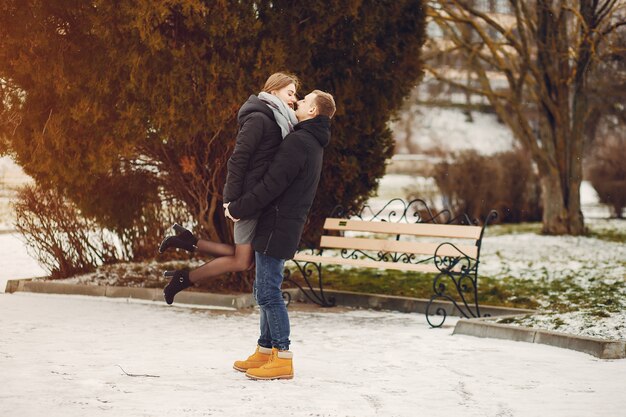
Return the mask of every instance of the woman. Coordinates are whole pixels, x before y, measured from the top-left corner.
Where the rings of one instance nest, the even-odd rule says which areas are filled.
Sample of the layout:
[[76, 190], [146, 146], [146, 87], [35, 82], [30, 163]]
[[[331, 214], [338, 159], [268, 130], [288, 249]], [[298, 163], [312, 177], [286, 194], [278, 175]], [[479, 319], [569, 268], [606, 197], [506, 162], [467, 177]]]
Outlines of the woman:
[[[294, 75], [278, 72], [268, 78], [263, 89], [258, 96], [252, 95], [241, 108], [238, 115], [239, 130], [234, 151], [229, 159], [227, 167], [228, 171], [223, 195], [225, 203], [233, 201], [252, 188], [262, 178], [282, 140], [288, 134], [293, 131], [293, 127], [297, 122], [293, 108], [296, 101], [296, 92], [299, 82]], [[165, 271], [165, 276], [172, 276], [170, 283], [164, 288], [164, 296], [167, 303], [172, 304], [175, 294], [205, 279], [225, 273], [249, 270], [254, 266], [254, 252], [252, 248], [252, 241], [258, 218], [242, 219], [234, 224], [234, 245], [198, 239], [188, 230], [177, 224], [173, 225], [176, 235], [163, 240], [159, 249], [160, 254], [171, 247], [184, 249], [191, 252], [196, 251], [214, 256], [213, 260], [194, 270]]]

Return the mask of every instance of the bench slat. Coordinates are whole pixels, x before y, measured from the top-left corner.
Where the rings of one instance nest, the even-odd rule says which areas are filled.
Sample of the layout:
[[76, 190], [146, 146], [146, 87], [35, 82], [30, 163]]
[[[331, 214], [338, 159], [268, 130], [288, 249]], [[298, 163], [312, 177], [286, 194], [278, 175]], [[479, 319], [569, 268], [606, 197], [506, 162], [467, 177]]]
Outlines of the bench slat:
[[401, 270], [406, 271], [429, 272], [440, 272], [433, 264], [411, 264], [399, 262], [381, 262], [369, 260], [355, 259], [346, 259], [342, 258], [300, 254], [298, 254], [292, 259], [299, 261], [319, 263], [332, 264], [348, 265], [360, 267]]
[[478, 240], [481, 232], [481, 227], [477, 226], [461, 225], [449, 225], [422, 223], [407, 224], [386, 222], [354, 220], [350, 220], [335, 218], [327, 218], [324, 225], [324, 229], [330, 230], [353, 231], [392, 234], [423, 236], [454, 238], [461, 238]]
[[[439, 243], [410, 242], [404, 241], [386, 240], [362, 238], [350, 238], [324, 235], [321, 239], [320, 247], [346, 249], [353, 249], [377, 251], [405, 253], [416, 254], [433, 255]], [[439, 249], [438, 255], [443, 256], [459, 256], [463, 255], [453, 247], [449, 245], [445, 245]], [[470, 257], [476, 258], [477, 254], [477, 247], [466, 245], [455, 245], [462, 251]]]

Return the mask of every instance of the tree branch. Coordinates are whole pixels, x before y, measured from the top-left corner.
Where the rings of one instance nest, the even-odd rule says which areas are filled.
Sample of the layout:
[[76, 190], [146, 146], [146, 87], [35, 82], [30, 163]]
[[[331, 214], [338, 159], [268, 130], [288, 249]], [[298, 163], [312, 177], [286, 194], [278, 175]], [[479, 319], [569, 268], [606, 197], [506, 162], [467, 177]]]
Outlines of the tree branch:
[[474, 88], [465, 84], [460, 83], [452, 80], [442, 75], [436, 70], [432, 67], [424, 64], [424, 70], [429, 73], [438, 80], [445, 83], [461, 89], [468, 92], [483, 96], [490, 96], [490, 95], [499, 99], [506, 100], [509, 98], [507, 95], [501, 94], [496, 93], [492, 91], [490, 92], [482, 89]]

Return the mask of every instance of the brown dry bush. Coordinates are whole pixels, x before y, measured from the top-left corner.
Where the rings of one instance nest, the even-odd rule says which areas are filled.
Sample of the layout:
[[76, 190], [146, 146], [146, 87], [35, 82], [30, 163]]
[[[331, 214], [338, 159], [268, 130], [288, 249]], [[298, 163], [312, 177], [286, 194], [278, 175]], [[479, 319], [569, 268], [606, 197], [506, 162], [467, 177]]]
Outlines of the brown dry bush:
[[71, 204], [58, 193], [35, 186], [28, 185], [18, 190], [17, 201], [13, 204], [16, 216], [16, 229], [24, 238], [27, 244], [35, 253], [38, 260], [50, 273], [52, 278], [61, 278], [92, 271], [100, 264], [116, 262], [118, 255], [112, 240], [105, 235], [95, 222], [82, 217], [75, 205]]
[[[157, 249], [166, 231], [162, 230], [162, 225], [187, 220], [188, 214], [183, 206], [174, 204], [146, 205], [141, 216], [122, 229], [118, 230], [108, 230], [102, 227], [94, 220], [85, 216], [76, 206], [57, 192], [37, 186], [25, 186], [18, 191], [17, 199], [13, 205], [16, 216], [16, 229], [22, 236], [39, 261], [50, 273], [52, 278], [62, 278], [93, 271], [100, 265], [125, 261], [138, 262], [154, 259], [157, 254]], [[171, 251], [159, 257], [165, 259], [188, 259], [189, 255], [175, 251]]]
[[541, 220], [540, 193], [537, 177], [533, 169], [532, 163], [527, 153], [520, 149], [487, 156], [481, 155], [474, 151], [465, 151], [453, 156], [453, 160], [440, 163], [435, 167], [433, 176], [443, 196], [444, 206], [452, 212], [454, 217], [465, 213], [472, 219], [483, 220], [493, 208], [499, 212], [499, 222], [515, 223]]
[[598, 194], [600, 202], [611, 206], [612, 215], [618, 218], [623, 218], [623, 210], [626, 205], [626, 138], [615, 133], [597, 139], [588, 161], [587, 171], [587, 175], [592, 185]]

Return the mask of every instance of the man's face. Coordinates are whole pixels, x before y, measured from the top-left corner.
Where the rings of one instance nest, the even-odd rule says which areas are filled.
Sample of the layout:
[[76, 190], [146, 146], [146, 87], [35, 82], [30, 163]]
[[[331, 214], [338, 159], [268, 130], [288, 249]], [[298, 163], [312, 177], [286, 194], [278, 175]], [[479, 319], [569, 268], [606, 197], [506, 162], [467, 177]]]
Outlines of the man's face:
[[301, 100], [297, 101], [297, 108], [295, 112], [297, 117], [298, 121], [302, 121], [313, 118], [317, 115], [317, 110], [315, 102], [316, 94], [310, 93]]

